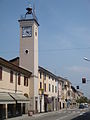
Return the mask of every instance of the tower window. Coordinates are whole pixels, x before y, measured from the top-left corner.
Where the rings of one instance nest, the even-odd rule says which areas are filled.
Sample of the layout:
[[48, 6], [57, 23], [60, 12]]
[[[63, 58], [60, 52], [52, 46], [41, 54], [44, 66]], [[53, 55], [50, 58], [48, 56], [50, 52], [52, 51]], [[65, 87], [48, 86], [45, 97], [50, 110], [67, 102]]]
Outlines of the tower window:
[[25, 51], [26, 54], [29, 54], [29, 50], [27, 48]]

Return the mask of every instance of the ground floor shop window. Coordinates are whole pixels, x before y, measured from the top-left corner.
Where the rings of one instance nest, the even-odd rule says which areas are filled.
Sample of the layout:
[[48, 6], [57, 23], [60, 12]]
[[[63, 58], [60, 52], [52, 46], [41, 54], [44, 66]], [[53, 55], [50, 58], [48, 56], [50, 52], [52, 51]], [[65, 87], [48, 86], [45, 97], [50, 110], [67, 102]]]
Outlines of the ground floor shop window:
[[17, 103], [16, 106], [16, 116], [22, 115], [21, 108], [21, 103]]
[[13, 104], [8, 104], [8, 118], [14, 117], [15, 115], [15, 105]]
[[5, 107], [5, 105], [1, 104], [0, 105], [0, 120], [2, 120], [6, 118]]
[[25, 114], [25, 103], [23, 103], [23, 109], [22, 114]]

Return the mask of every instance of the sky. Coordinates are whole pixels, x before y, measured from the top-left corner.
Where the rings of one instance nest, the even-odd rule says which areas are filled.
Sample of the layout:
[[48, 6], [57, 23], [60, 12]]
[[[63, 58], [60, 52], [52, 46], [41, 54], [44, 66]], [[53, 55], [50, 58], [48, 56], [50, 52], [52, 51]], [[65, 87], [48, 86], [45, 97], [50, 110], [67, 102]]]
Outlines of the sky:
[[[89, 94], [90, 88], [90, 62], [85, 61], [82, 57], [88, 57], [86, 58], [90, 59], [90, 0], [0, 0], [0, 56], [5, 59], [9, 60], [15, 57], [19, 56], [19, 44], [20, 36], [19, 25], [18, 21], [20, 18], [20, 16], [26, 13], [26, 6], [27, 8], [30, 2], [33, 7], [33, 3], [35, 3], [36, 11], [36, 15], [38, 19], [39, 25], [40, 23], [39, 30], [39, 65], [50, 71], [55, 74], [64, 78], [66, 78], [72, 82], [72, 85], [77, 86], [79, 85], [81, 91], [84, 92], [84, 95], [90, 98], [90, 92]], [[86, 84], [82, 84], [82, 77], [85, 77], [87, 81], [88, 80]]]

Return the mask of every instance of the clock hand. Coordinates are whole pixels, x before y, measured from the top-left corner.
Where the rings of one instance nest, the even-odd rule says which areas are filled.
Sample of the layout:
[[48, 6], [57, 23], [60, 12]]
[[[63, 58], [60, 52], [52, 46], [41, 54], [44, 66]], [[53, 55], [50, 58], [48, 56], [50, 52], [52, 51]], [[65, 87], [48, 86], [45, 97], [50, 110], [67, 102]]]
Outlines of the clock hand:
[[25, 32], [29, 34], [29, 32], [27, 31]]

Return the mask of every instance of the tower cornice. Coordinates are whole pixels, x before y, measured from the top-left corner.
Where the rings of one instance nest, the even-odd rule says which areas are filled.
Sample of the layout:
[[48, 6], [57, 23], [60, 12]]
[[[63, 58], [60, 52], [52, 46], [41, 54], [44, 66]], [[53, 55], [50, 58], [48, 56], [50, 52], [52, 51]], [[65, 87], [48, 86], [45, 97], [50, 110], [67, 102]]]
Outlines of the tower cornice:
[[21, 19], [19, 20], [18, 21], [18, 22], [27, 21], [32, 21], [36, 22], [38, 26], [40, 26], [36, 19]]

